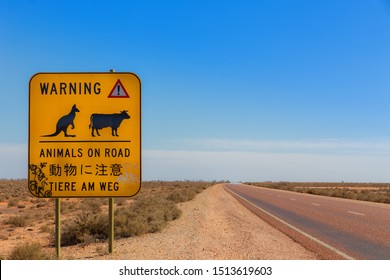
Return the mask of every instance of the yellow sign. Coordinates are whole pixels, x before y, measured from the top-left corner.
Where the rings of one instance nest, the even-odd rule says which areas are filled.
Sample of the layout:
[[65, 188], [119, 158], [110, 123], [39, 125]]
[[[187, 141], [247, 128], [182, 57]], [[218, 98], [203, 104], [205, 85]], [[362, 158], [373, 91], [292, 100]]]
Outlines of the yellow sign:
[[135, 74], [129, 73], [109, 72], [111, 73], [38, 73], [31, 78], [29, 86], [29, 121], [28, 186], [31, 193], [37, 197], [118, 197], [133, 196], [139, 192], [141, 184], [141, 84], [139, 79]]

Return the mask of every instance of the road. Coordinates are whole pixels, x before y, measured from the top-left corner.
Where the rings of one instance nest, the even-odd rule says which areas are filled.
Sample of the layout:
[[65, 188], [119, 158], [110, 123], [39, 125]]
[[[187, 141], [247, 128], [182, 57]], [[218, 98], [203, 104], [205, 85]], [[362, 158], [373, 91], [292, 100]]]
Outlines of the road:
[[241, 184], [226, 184], [225, 188], [241, 202], [259, 216], [278, 228], [300, 243], [319, 254], [323, 259], [359, 259], [390, 260], [390, 205], [321, 196], [263, 188]]

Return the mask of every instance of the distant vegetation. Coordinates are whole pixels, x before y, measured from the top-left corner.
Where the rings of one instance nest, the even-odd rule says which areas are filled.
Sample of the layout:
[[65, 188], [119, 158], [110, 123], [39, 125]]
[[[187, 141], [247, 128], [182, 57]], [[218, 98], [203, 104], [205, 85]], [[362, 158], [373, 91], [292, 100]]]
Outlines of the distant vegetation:
[[[177, 204], [193, 199], [196, 195], [217, 182], [174, 181], [170, 182], [164, 181], [151, 181], [142, 183], [141, 191], [136, 196], [129, 198], [115, 198], [115, 220], [115, 238], [126, 238], [147, 233], [160, 232], [170, 221], [180, 218], [181, 212]], [[29, 231], [36, 231], [37, 224], [41, 224], [37, 230], [50, 242], [45, 246], [53, 248], [54, 244], [54, 199], [46, 198], [35, 198], [28, 192], [26, 180], [0, 180], [0, 201], [8, 214], [0, 212], [0, 240], [8, 240], [17, 229], [27, 227]], [[62, 198], [61, 203], [61, 246], [101, 242], [108, 239], [108, 198]], [[16, 246], [7, 259], [45, 259], [49, 256], [42, 251], [42, 245], [36, 242], [31, 242], [30, 246], [24, 246], [28, 243]], [[5, 258], [3, 254], [0, 259]]]
[[281, 182], [246, 182], [246, 184], [269, 188], [312, 194], [358, 200], [385, 203], [390, 203], [390, 183], [343, 183], [345, 182], [337, 183], [323, 183]]

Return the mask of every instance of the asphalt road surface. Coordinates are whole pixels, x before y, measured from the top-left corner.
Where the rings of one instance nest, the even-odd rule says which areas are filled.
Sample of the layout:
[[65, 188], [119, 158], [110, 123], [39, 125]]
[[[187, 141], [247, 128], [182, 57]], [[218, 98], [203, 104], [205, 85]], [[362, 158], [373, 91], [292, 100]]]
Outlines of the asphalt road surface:
[[262, 218], [278, 228], [308, 248], [318, 253], [320, 257], [327, 259], [359, 259], [390, 260], [390, 205], [321, 196], [263, 188], [241, 184], [228, 184], [224, 187], [242, 203]]

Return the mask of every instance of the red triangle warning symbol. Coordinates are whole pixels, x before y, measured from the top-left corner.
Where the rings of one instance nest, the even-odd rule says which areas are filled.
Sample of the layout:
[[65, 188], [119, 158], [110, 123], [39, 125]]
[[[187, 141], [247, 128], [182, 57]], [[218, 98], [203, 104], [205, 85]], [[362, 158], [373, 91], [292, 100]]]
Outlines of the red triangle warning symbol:
[[130, 97], [120, 80], [119, 78], [118, 80], [115, 84], [113, 88], [108, 96], [108, 98], [128, 98]]

